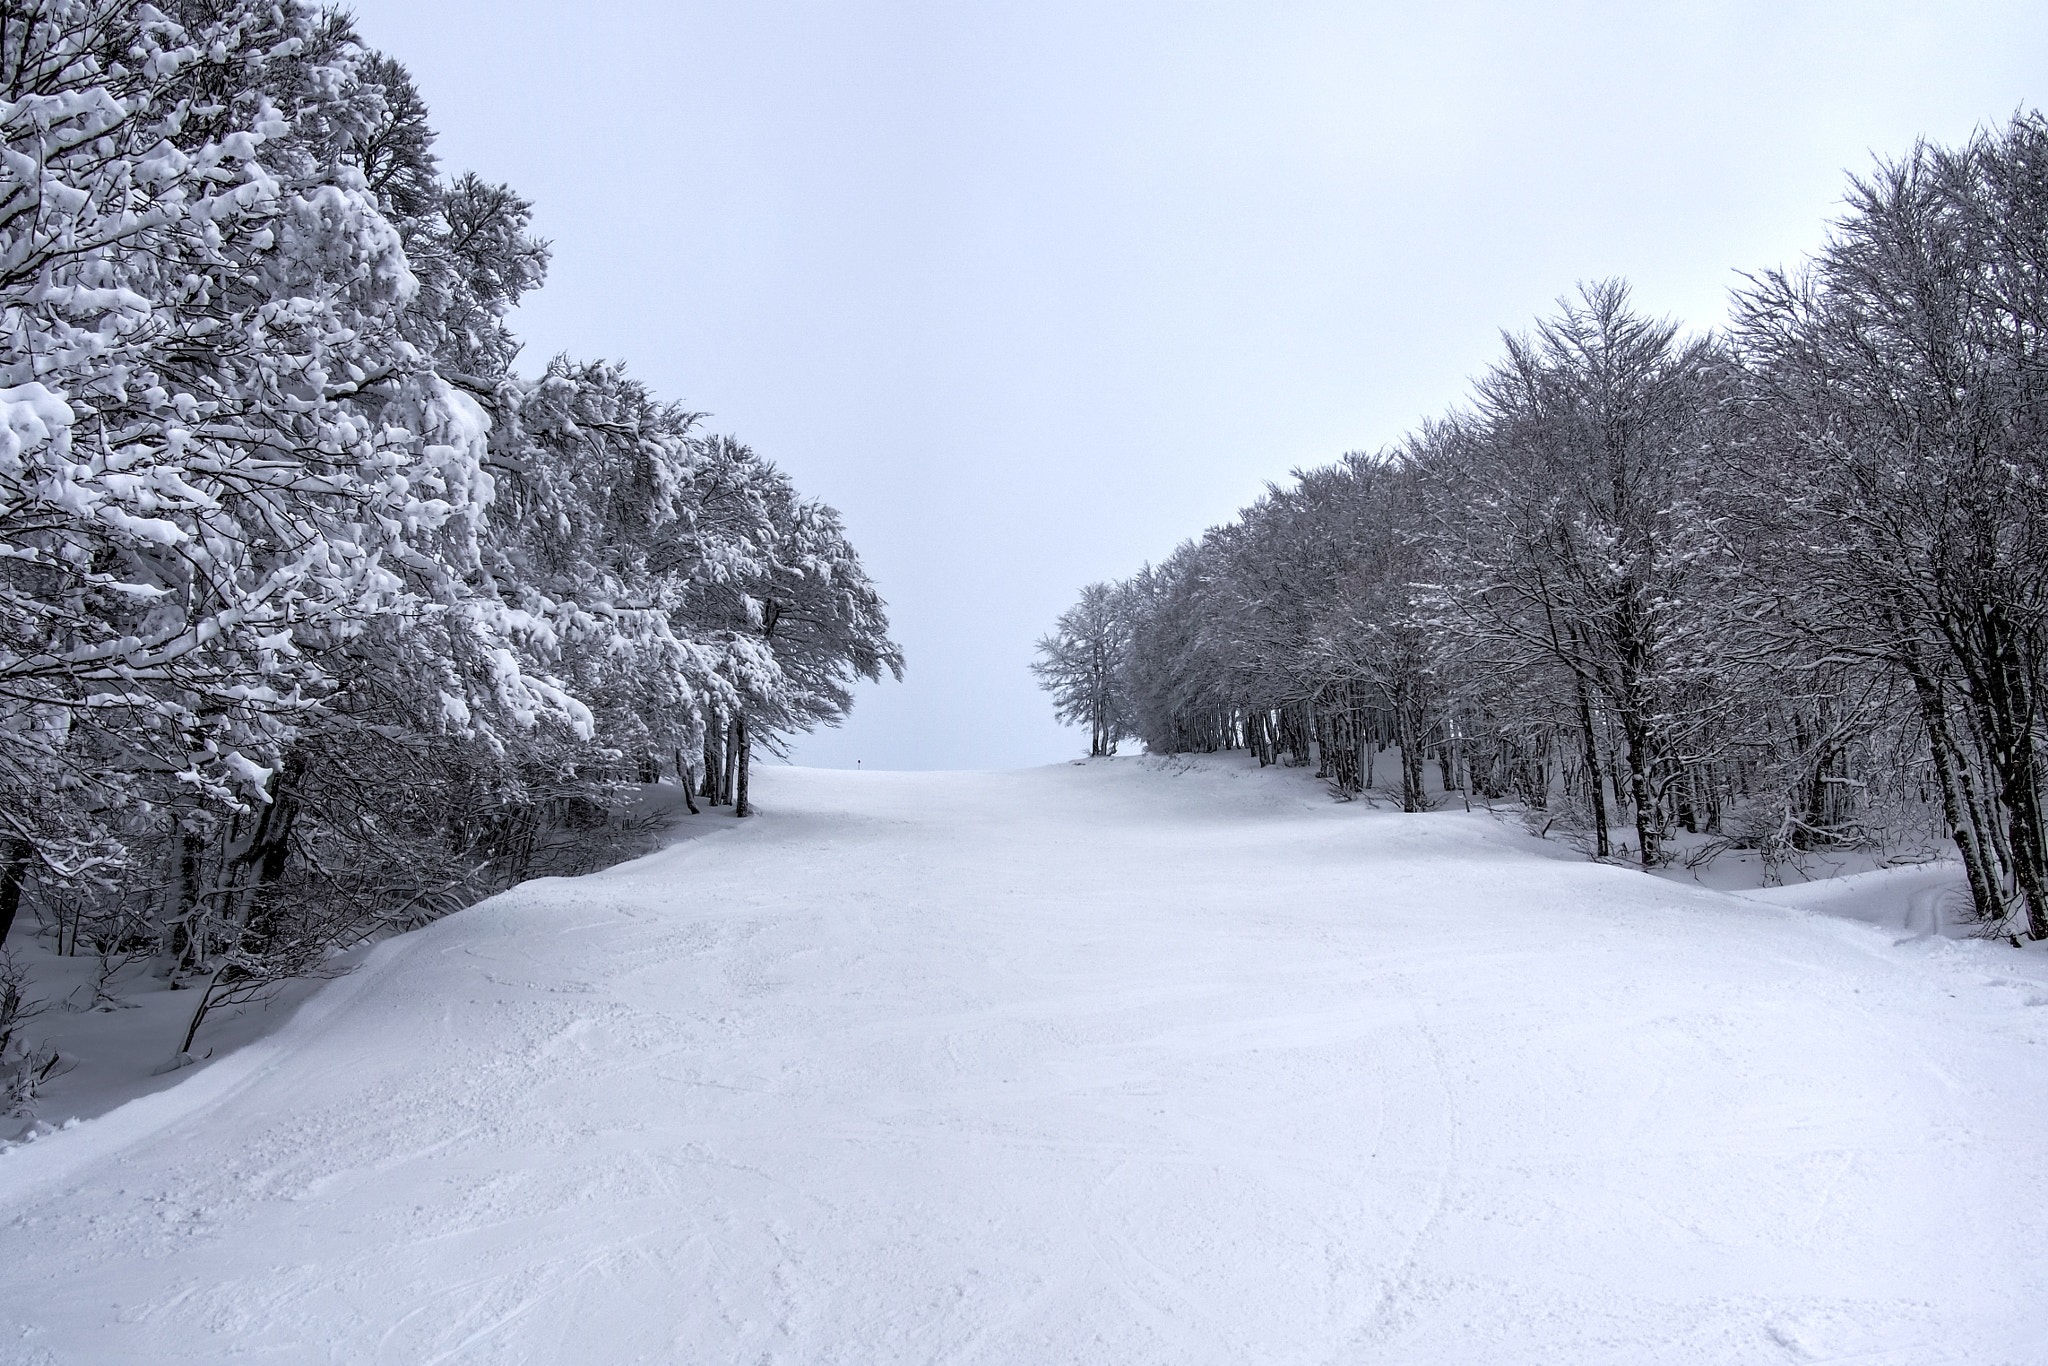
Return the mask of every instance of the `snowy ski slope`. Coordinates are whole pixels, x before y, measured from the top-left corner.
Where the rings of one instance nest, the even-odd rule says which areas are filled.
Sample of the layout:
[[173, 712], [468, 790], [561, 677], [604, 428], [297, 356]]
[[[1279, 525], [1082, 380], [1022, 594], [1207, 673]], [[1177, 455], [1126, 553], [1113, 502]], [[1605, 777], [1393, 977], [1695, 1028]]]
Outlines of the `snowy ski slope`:
[[1399, 815], [1330, 803], [1298, 772], [1121, 760], [1004, 774], [760, 772], [760, 817], [591, 878], [537, 882], [378, 949], [362, 972], [323, 989], [286, 1029], [172, 1088], [0, 1158], [0, 1362], [693, 1363], [1892, 1363], [2048, 1362], [2048, 963], [2005, 947], [1912, 936], [1590, 865], [1474, 814]]

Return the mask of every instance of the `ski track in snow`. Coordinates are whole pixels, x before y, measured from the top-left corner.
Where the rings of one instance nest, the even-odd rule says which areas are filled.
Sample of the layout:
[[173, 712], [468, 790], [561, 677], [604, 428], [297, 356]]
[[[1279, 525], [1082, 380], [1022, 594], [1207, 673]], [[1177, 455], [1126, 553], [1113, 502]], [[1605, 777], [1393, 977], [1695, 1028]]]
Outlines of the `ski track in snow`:
[[2048, 962], [1997, 945], [1920, 938], [1584, 863], [1474, 814], [1403, 815], [1330, 804], [1299, 772], [1122, 760], [1005, 774], [760, 771], [761, 818], [584, 879], [536, 881], [379, 949], [360, 973], [324, 988], [283, 1031], [177, 1086], [0, 1158], [0, 1362], [811, 1363], [2013, 1363], [2047, 1362]]

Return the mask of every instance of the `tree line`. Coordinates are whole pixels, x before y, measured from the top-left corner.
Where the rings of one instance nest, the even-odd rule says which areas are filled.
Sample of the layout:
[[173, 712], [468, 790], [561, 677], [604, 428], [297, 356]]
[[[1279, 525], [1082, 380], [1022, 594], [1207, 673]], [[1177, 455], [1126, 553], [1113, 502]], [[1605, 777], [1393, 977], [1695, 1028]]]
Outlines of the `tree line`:
[[[426, 921], [535, 873], [587, 867], [628, 784], [667, 776], [744, 816], [750, 754], [847, 712], [853, 680], [902, 672], [882, 604], [835, 511], [801, 494], [770, 461], [607, 363], [556, 358], [531, 378], [517, 373], [508, 310], [543, 282], [550, 250], [530, 232], [531, 205], [509, 187], [440, 171], [426, 105], [403, 64], [364, 45], [345, 13], [293, 0], [25, 0], [0, 6], [0, 940], [25, 909], [64, 952], [153, 957], [176, 979], [208, 984], [200, 1009], [318, 965], [367, 933]], [[22, 999], [17, 973], [0, 987], [10, 1014]]]
[[1041, 643], [1035, 668], [1065, 717], [1090, 725], [1096, 754], [1133, 735], [1158, 753], [1248, 748], [1263, 762], [1312, 763], [1340, 794], [1378, 789], [1412, 812], [1454, 793], [1518, 803], [1542, 828], [1577, 831], [1591, 853], [1655, 867], [1670, 860], [1677, 830], [1779, 859], [1811, 849], [1953, 847], [1984, 925], [2048, 938], [2048, 834], [2042, 816], [2044, 646], [2048, 646], [2048, 122], [2035, 110], [1953, 147], [1924, 144], [1849, 181], [1844, 211], [1809, 262], [1744, 278], [1725, 329], [1697, 336], [1641, 313], [1620, 281], [1588, 284], [1525, 334], [1514, 334], [1465, 402], [1386, 449], [1310, 470], [1124, 582], [1090, 586]]

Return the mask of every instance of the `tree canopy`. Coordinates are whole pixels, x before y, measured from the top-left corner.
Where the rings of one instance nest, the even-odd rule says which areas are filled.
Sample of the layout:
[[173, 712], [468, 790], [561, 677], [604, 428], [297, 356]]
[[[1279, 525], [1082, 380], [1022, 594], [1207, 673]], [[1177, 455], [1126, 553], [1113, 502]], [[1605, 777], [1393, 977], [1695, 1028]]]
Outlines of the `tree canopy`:
[[[1638, 311], [1621, 281], [1591, 283], [1506, 346], [1466, 403], [1387, 450], [1311, 471], [1121, 584], [1091, 586], [1040, 651], [1063, 718], [1076, 720], [1071, 618], [1126, 644], [1100, 693], [1121, 698], [1115, 722], [1160, 752], [1249, 746], [1263, 762], [1313, 763], [1341, 796], [1382, 789], [1409, 811], [1455, 796], [1516, 802], [1542, 830], [1576, 831], [1592, 854], [1664, 864], [1675, 830], [1778, 857], [1816, 848], [1880, 848], [1907, 857], [1947, 840], [1963, 859], [1981, 922], [2048, 938], [2048, 828], [2043, 821], [2044, 669], [2048, 669], [2048, 270], [2048, 120], [2028, 112], [1956, 149], [1925, 145], [1856, 179], [1825, 246], [1803, 270], [1760, 274], [1736, 293], [1727, 330], [1697, 337]], [[1398, 770], [1379, 781], [1374, 758], [1389, 753]]]
[[26, 901], [71, 951], [157, 952], [179, 973], [250, 984], [313, 968], [340, 944], [453, 908], [550, 865], [548, 830], [600, 822], [627, 782], [664, 772], [695, 787], [706, 742], [738, 722], [766, 741], [845, 716], [853, 681], [902, 671], [881, 600], [835, 512], [800, 493], [772, 463], [607, 363], [556, 358], [522, 375], [509, 310], [544, 281], [549, 254], [516, 190], [439, 169], [426, 103], [401, 62], [365, 47], [344, 13], [295, 0], [140, 5], [121, 0], [30, 0], [0, 23], [0, 936]]

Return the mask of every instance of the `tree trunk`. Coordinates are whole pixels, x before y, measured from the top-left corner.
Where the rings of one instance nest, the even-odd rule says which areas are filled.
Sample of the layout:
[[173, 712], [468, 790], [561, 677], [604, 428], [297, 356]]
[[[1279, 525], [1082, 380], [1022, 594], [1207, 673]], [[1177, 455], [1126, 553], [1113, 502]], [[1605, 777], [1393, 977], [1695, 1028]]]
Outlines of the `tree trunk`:
[[1887, 623], [1898, 641], [1897, 659], [1914, 688], [1942, 796], [1944, 817], [1962, 858], [1978, 920], [1993, 924], [2005, 920], [2006, 908], [1999, 865], [2003, 860], [1995, 814], [1985, 810], [1970, 772], [1970, 758], [1959, 745], [1950, 726], [1947, 700], [1942, 683], [1928, 666], [1918, 641], [1909, 633], [1906, 613], [1895, 610], [1887, 615]]
[[686, 806], [690, 814], [701, 814], [693, 799], [694, 775], [687, 769], [682, 750], [679, 746], [674, 752], [675, 767], [679, 786], [685, 798]]
[[705, 725], [703, 745], [704, 761], [702, 785], [700, 795], [704, 797], [708, 805], [717, 806], [720, 802], [719, 782], [724, 767], [721, 746], [723, 728], [722, 723]]
[[750, 761], [750, 744], [745, 716], [737, 716], [734, 725], [734, 742], [736, 777], [735, 788], [735, 817], [743, 818], [752, 815], [748, 788]]
[[1646, 870], [1659, 866], [1661, 859], [1661, 839], [1650, 778], [1651, 748], [1647, 734], [1639, 716], [1632, 715], [1623, 717], [1624, 739], [1626, 743], [1630, 794], [1634, 809], [1634, 821], [1638, 835], [1641, 866]]
[[1402, 811], [1410, 813], [1427, 810], [1427, 804], [1419, 732], [1413, 705], [1405, 702], [1398, 707], [1396, 715], [1397, 738], [1401, 754], [1402, 782]]
[[728, 721], [726, 733], [723, 739], [723, 760], [720, 784], [720, 804], [733, 805], [735, 798], [740, 729], [742, 722], [736, 714]]
[[1944, 817], [1963, 861], [1978, 920], [1993, 924], [2004, 918], [2003, 902], [1981, 845], [1968, 818], [1956, 771], [1958, 759], [1948, 730], [1945, 712], [1937, 689], [1913, 657], [1906, 668], [1919, 700], [1942, 798]]
[[0, 946], [4, 946], [8, 934], [18, 912], [33, 850], [29, 840], [16, 836], [0, 845]]
[[2020, 659], [2010, 631], [1999, 621], [1986, 622], [1988, 664], [1980, 707], [1993, 749], [1993, 763], [2000, 785], [1999, 798], [2006, 811], [2014, 873], [2026, 905], [2029, 938], [2036, 940], [2048, 939], [2048, 832], [2043, 829], [2038, 752], [2033, 732], [2034, 711], [2026, 661]]
[[1596, 857], [1605, 858], [1612, 854], [1608, 833], [1608, 817], [1593, 714], [1584, 677], [1575, 675], [1578, 708], [1596, 842]]
[[[292, 788], [303, 765], [289, 756], [269, 782], [269, 801], [262, 808], [246, 848], [236, 861], [246, 876], [246, 889], [238, 915], [243, 932], [256, 952], [265, 951], [274, 936], [274, 905], [268, 889], [281, 879], [288, 865], [289, 839], [298, 804]], [[243, 876], [230, 875], [230, 885], [243, 883]]]
[[177, 882], [179, 900], [177, 913], [172, 922], [171, 954], [175, 972], [182, 972], [204, 958], [201, 896], [204, 844], [198, 833], [181, 827], [177, 837], [179, 864]]

